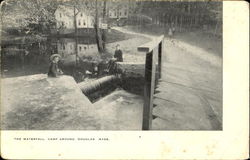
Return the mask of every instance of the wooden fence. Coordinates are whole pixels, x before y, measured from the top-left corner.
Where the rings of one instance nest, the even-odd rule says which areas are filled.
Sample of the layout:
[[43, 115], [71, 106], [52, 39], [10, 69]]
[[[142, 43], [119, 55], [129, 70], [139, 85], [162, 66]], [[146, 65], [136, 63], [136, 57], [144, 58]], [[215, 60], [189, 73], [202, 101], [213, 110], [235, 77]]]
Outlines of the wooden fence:
[[[152, 121], [153, 115], [152, 116], [153, 104], [153, 99], [155, 87], [156, 86], [155, 81], [161, 78], [162, 63], [163, 43], [164, 39], [164, 35], [159, 36], [159, 37], [152, 39], [152, 41], [148, 43], [142, 45], [137, 48], [138, 51], [143, 52], [146, 54], [145, 67], [145, 74], [144, 93], [144, 98], [143, 115], [143, 119], [142, 130], [150, 130], [152, 125]], [[158, 58], [158, 74], [156, 74], [156, 70], [157, 60]], [[158, 48], [158, 53], [157, 51]], [[155, 76], [158, 75], [157, 77]]]

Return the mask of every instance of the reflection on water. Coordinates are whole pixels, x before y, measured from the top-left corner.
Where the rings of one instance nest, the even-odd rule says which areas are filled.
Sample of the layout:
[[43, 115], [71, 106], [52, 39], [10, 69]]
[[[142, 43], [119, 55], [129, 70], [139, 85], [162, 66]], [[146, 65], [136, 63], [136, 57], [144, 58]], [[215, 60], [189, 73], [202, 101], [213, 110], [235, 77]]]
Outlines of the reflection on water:
[[[6, 45], [2, 45], [1, 60], [1, 77], [14, 77], [28, 75], [39, 74], [44, 73], [45, 75], [48, 71], [49, 65], [49, 58], [51, 55], [56, 53], [61, 55], [62, 59], [59, 63], [59, 67], [63, 69], [64, 74], [74, 77], [76, 82], [89, 81], [95, 80], [96, 78], [100, 78], [107, 75], [106, 68], [107, 70], [107, 61], [102, 60], [98, 52], [97, 46], [95, 40], [86, 38], [80, 38], [76, 39], [70, 38], [47, 38], [47, 40], [43, 42], [37, 43], [13, 43]], [[92, 94], [86, 96], [93, 102], [95, 102], [113, 91], [118, 87], [122, 88], [130, 92], [135, 94], [142, 95], [143, 91], [143, 78], [136, 79], [123, 77], [121, 82], [115, 84], [113, 83], [108, 85]]]
[[68, 38], [59, 38], [57, 39], [52, 39], [53, 44], [56, 45], [57, 51], [57, 53], [61, 55], [62, 56], [65, 63], [69, 63], [74, 62], [78, 58], [83, 59], [87, 58], [95, 60], [100, 58], [98, 51], [97, 46], [94, 39], [88, 38], [90, 39], [84, 39], [74, 38], [76, 39]]
[[50, 55], [57, 53], [62, 56], [62, 60], [59, 65], [63, 69], [65, 74], [73, 76], [77, 82], [83, 81], [87, 78], [94, 78], [99, 77], [105, 75], [104, 70], [106, 66], [106, 63], [102, 61], [98, 51], [95, 39], [86, 37], [82, 38], [58, 38], [48, 37], [46, 41], [38, 43], [12, 43], [2, 46], [1, 58], [3, 63], [1, 68], [3, 77], [11, 77], [27, 75], [32, 74], [47, 73], [49, 65], [49, 59]]

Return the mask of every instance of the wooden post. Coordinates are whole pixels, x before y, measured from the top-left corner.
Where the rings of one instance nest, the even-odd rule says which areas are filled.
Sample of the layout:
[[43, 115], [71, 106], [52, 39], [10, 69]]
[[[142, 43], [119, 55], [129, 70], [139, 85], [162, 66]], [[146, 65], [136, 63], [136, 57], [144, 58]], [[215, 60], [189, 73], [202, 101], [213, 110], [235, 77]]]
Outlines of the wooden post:
[[151, 52], [147, 53], [146, 57], [145, 70], [145, 75], [144, 94], [144, 102], [143, 115], [143, 119], [142, 130], [150, 130], [152, 125], [152, 116], [153, 102], [153, 98], [155, 86], [155, 65], [155, 58], [153, 50]]
[[143, 115], [142, 130], [149, 130], [151, 129], [153, 116], [152, 114], [153, 106], [153, 98], [155, 89], [156, 71], [156, 55], [157, 53], [155, 51], [158, 46], [159, 51], [158, 52], [158, 58], [159, 72], [161, 72], [162, 59], [163, 45], [163, 41], [164, 37], [163, 35], [161, 36], [156, 38], [152, 41], [138, 47], [138, 51], [146, 53], [145, 70], [145, 75], [144, 94], [144, 98]]
[[160, 42], [158, 48], [159, 46], [158, 51], [158, 78], [160, 79], [161, 78], [161, 74], [162, 62], [162, 47], [163, 43], [162, 45], [163, 41], [162, 41]]

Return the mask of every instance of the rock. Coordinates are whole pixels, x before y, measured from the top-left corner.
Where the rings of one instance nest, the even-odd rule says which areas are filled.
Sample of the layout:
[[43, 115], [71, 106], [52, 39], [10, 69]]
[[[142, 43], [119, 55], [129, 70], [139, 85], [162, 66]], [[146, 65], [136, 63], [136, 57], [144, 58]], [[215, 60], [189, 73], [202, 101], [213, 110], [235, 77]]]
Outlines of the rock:
[[31, 130], [34, 129], [38, 130], [40, 129], [44, 130], [77, 129], [83, 129], [92, 128], [99, 129], [100, 127], [95, 111], [92, 104], [86, 96], [81, 91], [74, 79], [69, 76], [62, 76], [58, 78], [49, 78], [44, 74], [35, 75], [19, 77], [2, 79], [2, 89], [1, 87], [2, 98], [1, 103], [2, 129], [12, 130], [27, 129]]

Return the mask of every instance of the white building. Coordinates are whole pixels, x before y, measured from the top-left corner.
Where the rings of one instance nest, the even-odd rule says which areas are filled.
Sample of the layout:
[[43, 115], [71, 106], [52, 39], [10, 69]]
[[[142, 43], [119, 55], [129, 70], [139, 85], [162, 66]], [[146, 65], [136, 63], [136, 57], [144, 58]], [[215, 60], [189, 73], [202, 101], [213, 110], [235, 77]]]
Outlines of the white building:
[[115, 8], [109, 9], [109, 18], [128, 18], [128, 10], [127, 6], [125, 6], [121, 8]]
[[78, 28], [94, 28], [94, 18], [92, 16], [88, 16], [83, 12], [79, 12], [76, 17], [77, 27]]
[[[74, 19], [74, 8], [69, 6], [60, 5], [57, 9], [54, 14], [55, 15], [56, 23], [56, 28], [59, 29], [73, 29], [75, 28]], [[76, 19], [76, 27], [79, 28], [94, 28], [94, 19], [92, 16], [86, 15], [87, 14], [83, 12], [85, 11], [78, 11], [76, 8], [76, 14], [77, 12]]]
[[111, 2], [107, 3], [108, 13], [108, 17], [112, 19], [113, 18], [128, 18], [129, 14], [130, 5], [130, 1], [126, 0], [117, 0], [115, 1], [109, 1]]

